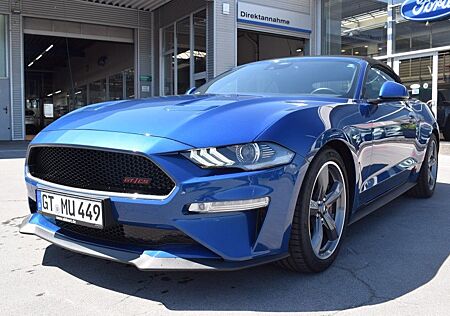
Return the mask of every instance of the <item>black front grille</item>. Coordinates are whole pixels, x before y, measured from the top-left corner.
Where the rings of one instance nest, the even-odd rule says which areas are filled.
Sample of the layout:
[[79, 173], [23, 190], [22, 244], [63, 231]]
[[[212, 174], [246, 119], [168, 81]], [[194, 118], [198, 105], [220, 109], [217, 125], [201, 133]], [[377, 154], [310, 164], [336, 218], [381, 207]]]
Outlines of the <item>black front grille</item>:
[[[29, 171], [32, 176], [52, 183], [76, 188], [121, 193], [135, 193], [148, 195], [163, 196], [168, 195], [173, 189], [175, 185], [168, 175], [150, 160], [140, 155], [108, 151], [69, 147], [35, 147], [30, 150], [28, 161]], [[142, 181], [146, 184], [135, 184], [140, 181], [129, 181], [131, 178]]]
[[116, 225], [99, 229], [81, 226], [57, 220], [56, 223], [61, 228], [60, 233], [74, 237], [86, 237], [101, 241], [106, 241], [110, 243], [126, 244], [130, 244], [138, 246], [157, 246], [173, 244], [195, 244], [195, 241], [180, 231], [176, 230], [167, 230], [152, 228], [141, 227], [125, 225]]

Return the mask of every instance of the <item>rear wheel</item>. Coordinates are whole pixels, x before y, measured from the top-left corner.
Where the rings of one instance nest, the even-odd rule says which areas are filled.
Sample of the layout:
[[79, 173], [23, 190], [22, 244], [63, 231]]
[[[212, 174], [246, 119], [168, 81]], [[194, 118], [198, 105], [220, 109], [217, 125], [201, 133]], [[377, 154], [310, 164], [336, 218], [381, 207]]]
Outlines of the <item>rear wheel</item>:
[[438, 163], [438, 148], [436, 136], [433, 134], [430, 138], [427, 149], [426, 155], [423, 162], [416, 186], [410, 191], [410, 195], [419, 198], [428, 198], [432, 196], [434, 192], [436, 185], [437, 181]]
[[341, 157], [335, 150], [327, 149], [318, 154], [311, 164], [304, 181], [298, 199], [292, 225], [291, 237], [289, 245], [289, 257], [280, 262], [283, 267], [300, 272], [320, 272], [328, 268], [334, 261], [338, 253], [347, 222], [349, 201], [347, 173]]

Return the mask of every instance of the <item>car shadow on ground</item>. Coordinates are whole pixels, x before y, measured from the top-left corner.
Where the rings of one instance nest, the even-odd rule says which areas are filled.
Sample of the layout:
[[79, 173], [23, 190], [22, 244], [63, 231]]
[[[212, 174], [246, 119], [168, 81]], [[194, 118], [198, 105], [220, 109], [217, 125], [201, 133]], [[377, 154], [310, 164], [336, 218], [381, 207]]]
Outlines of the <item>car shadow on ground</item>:
[[450, 208], [446, 202], [450, 192], [450, 185], [441, 183], [437, 187], [435, 197], [427, 200], [419, 200], [407, 197], [401, 197], [374, 213], [351, 226], [348, 230], [346, 238], [336, 263], [324, 273], [315, 275], [298, 274], [270, 265], [234, 272], [141, 272], [131, 267], [69, 252], [54, 246], [48, 246], [42, 263], [47, 266], [55, 266], [86, 282], [86, 286], [92, 285], [123, 293], [130, 297], [134, 297], [161, 302], [170, 310], [213, 311], [236, 311], [305, 312], [339, 310], [366, 305], [379, 304], [402, 296], [422, 286], [432, 280], [450, 253]]

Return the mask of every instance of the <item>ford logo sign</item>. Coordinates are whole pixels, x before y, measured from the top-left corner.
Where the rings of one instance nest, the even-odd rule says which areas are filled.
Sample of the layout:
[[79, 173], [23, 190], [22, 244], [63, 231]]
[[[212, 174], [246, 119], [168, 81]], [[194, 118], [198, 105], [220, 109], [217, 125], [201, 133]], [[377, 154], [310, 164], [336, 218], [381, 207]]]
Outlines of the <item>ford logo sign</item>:
[[401, 13], [404, 18], [408, 20], [424, 22], [440, 20], [444, 19], [450, 16], [450, 0], [406, 0], [401, 7]]

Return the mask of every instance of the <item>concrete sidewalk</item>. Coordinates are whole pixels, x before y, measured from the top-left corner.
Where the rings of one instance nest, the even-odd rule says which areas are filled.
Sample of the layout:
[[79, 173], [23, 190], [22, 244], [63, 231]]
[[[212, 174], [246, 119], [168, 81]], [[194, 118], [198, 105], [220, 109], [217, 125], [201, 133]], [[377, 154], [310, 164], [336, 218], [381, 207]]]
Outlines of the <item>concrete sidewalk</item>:
[[441, 140], [440, 145], [440, 153], [444, 155], [450, 155], [450, 142], [448, 142]]
[[[181, 315], [185, 316], [272, 315], [288, 314], [293, 315], [447, 315], [450, 308], [450, 211], [449, 207], [450, 185], [450, 156], [442, 154], [450, 147], [448, 142], [441, 147], [440, 164], [436, 194], [430, 199], [416, 199], [404, 196], [395, 200], [369, 216], [350, 226], [336, 262], [329, 270], [317, 275], [295, 274], [272, 265], [267, 265], [234, 272], [141, 272], [131, 267], [66, 251], [37, 237], [20, 235], [17, 227], [28, 213], [26, 185], [23, 180], [23, 159], [0, 159], [0, 288], [0, 315], [7, 315], [111, 315]], [[12, 150], [21, 150], [10, 145]]]

